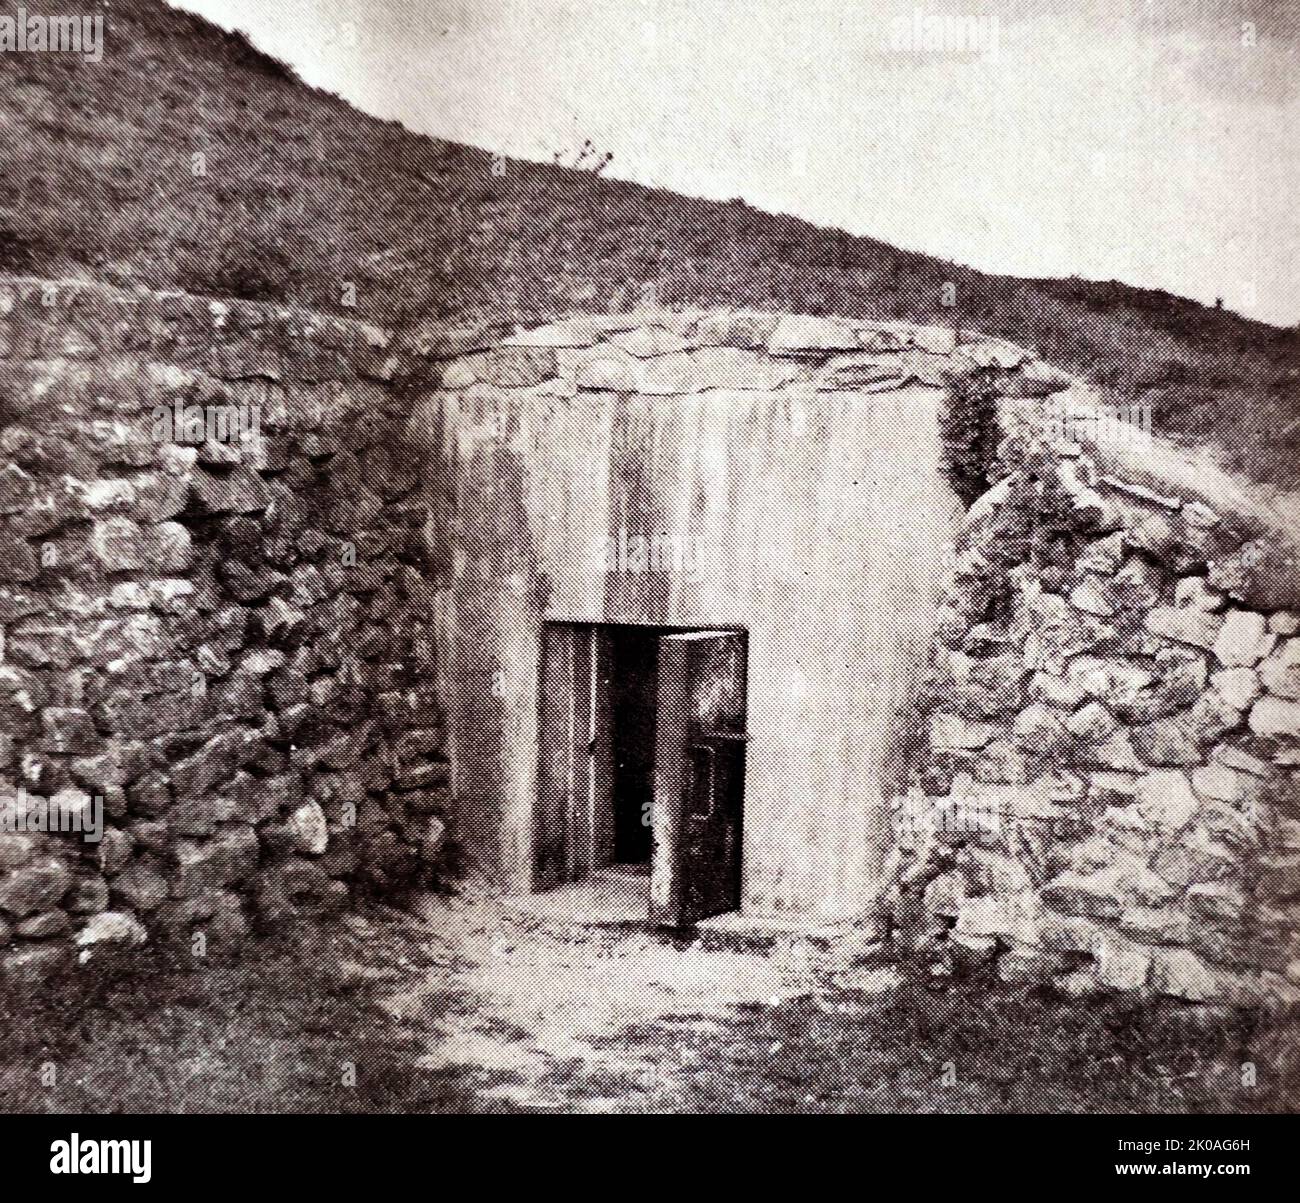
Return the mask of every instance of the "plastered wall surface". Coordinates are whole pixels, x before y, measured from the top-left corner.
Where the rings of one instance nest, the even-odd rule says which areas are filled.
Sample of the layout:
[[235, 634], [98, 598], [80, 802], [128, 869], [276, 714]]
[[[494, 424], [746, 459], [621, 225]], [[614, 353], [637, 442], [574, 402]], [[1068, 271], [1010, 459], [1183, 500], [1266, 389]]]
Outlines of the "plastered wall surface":
[[939, 419], [944, 373], [961, 365], [951, 330], [915, 331], [768, 314], [685, 314], [573, 320], [442, 360], [441, 387], [420, 422], [442, 432], [447, 480], [455, 482], [445, 535], [456, 570], [447, 637], [457, 790], [468, 841], [500, 865], [511, 888], [528, 888], [536, 779], [539, 641], [543, 620], [688, 626], [739, 625], [749, 632], [749, 722], [744, 833], [744, 908], [757, 913], [853, 914], [879, 881], [888, 839], [887, 800], [902, 781], [901, 731], [931, 634], [945, 546], [949, 547], [959, 507], [942, 471]]

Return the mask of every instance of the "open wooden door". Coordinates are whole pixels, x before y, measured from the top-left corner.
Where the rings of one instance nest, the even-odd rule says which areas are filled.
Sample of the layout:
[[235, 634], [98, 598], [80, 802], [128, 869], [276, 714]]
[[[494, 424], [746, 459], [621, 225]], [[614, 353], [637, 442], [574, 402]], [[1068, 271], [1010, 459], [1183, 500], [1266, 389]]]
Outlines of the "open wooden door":
[[550, 623], [544, 628], [540, 691], [540, 744], [539, 787], [534, 819], [533, 862], [533, 889], [542, 890], [579, 879], [588, 870], [584, 862], [591, 845], [589, 834], [592, 759], [591, 656], [591, 628]]
[[580, 880], [614, 860], [613, 814], [610, 803], [612, 744], [608, 678], [611, 661], [611, 636], [607, 630], [587, 625], [547, 624], [543, 630], [539, 726], [540, 748], [538, 793], [534, 812], [532, 889], [541, 890]]
[[661, 636], [659, 640], [650, 918], [653, 923], [677, 928], [740, 907], [741, 840], [746, 711], [745, 637], [737, 632], [705, 631]]

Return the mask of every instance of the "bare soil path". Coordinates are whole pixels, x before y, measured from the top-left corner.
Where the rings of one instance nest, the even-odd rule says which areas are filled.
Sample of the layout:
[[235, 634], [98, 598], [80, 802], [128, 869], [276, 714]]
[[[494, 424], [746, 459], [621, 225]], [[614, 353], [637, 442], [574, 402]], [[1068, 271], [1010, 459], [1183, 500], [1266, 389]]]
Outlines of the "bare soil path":
[[[736, 1015], [819, 998], [827, 977], [817, 950], [794, 938], [766, 952], [707, 947], [702, 941], [661, 935], [634, 924], [605, 925], [578, 917], [552, 919], [525, 914], [497, 901], [458, 906], [435, 902], [425, 907], [434, 946], [442, 948], [458, 968], [409, 985], [378, 1004], [400, 1024], [438, 1011], [442, 1015], [422, 1031], [429, 1048], [417, 1061], [423, 1069], [473, 1075], [478, 1105], [573, 1110], [675, 1110], [688, 1103], [687, 1079], [700, 1059], [700, 1044], [723, 1036]], [[878, 992], [899, 984], [897, 972], [887, 969], [861, 976], [863, 985]], [[446, 1010], [431, 1002], [448, 989], [458, 993], [462, 1005]]]
[[[433, 897], [405, 912], [374, 906], [283, 938], [258, 940], [239, 961], [194, 968], [159, 960], [89, 990], [78, 1006], [6, 999], [0, 1055], [0, 1111], [480, 1111], [1145, 1112], [1294, 1110], [1300, 1091], [1300, 1044], [1295, 1027], [1243, 1015], [1052, 999], [984, 982], [934, 984], [887, 966], [862, 966], [793, 938], [765, 951], [719, 948], [651, 933], [635, 923], [603, 925], [583, 916], [527, 914], [503, 901]], [[1243, 1085], [1242, 1065], [1256, 1064], [1255, 1085]]]

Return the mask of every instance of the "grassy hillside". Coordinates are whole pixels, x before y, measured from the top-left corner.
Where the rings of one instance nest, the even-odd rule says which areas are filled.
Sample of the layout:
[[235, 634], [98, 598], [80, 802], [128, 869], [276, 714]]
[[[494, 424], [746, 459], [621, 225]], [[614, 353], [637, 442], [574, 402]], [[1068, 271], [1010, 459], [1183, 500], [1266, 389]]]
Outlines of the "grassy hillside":
[[[0, 54], [0, 270], [76, 276], [262, 299], [286, 299], [405, 327], [437, 319], [533, 321], [573, 309], [616, 310], [634, 305], [650, 284], [663, 304], [727, 304], [925, 321], [950, 320], [938, 303], [943, 282], [955, 282], [962, 324], [1013, 339], [1128, 396], [1137, 389], [1151, 397], [1161, 429], [1220, 449], [1226, 462], [1263, 481], [1291, 485], [1300, 475], [1300, 337], [1156, 291], [1079, 280], [1033, 281], [989, 275], [751, 207], [689, 198], [553, 166], [511, 161], [495, 176], [489, 152], [427, 138], [360, 113], [333, 95], [307, 88], [286, 67], [199, 18], [167, 8], [160, 0], [112, 0], [105, 58], [96, 66], [59, 54]], [[339, 305], [347, 282], [358, 286], [355, 311]], [[29, 11], [63, 11], [57, 0], [31, 0]], [[206, 177], [192, 174], [194, 153], [205, 156]]]

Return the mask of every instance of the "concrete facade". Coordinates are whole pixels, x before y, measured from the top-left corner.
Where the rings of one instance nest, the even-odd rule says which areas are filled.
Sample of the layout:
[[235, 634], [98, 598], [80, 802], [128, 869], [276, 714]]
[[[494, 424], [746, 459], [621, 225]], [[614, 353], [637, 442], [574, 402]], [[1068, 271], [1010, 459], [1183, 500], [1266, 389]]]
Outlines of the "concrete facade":
[[878, 886], [889, 841], [888, 800], [903, 786], [906, 725], [930, 638], [944, 559], [960, 508], [943, 474], [939, 414], [956, 349], [953, 334], [757, 314], [679, 314], [645, 318], [577, 319], [443, 362], [440, 389], [417, 419], [441, 441], [442, 477], [451, 490], [438, 556], [455, 566], [443, 633], [453, 770], [462, 838], [509, 890], [527, 890], [532, 879], [542, 627], [545, 621], [743, 628], [748, 634], [749, 740], [744, 797], [743, 907], [752, 913], [850, 916]]

